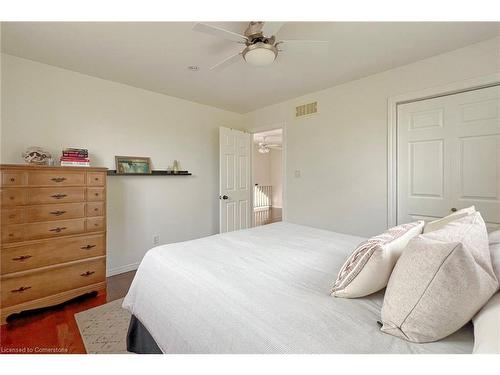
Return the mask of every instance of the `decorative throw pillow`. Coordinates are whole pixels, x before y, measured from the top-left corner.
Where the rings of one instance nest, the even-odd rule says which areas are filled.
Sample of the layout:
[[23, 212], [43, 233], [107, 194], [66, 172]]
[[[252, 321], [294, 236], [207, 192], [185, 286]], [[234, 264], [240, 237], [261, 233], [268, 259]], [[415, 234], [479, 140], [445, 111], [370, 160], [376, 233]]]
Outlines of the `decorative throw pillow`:
[[500, 354], [500, 292], [497, 292], [481, 310], [473, 319], [474, 331], [474, 343], [473, 354], [484, 354], [488, 353], [493, 354]]
[[414, 342], [430, 342], [439, 340], [453, 333], [467, 323], [487, 302], [498, 289], [498, 282], [492, 267], [486, 227], [480, 213], [475, 213], [449, 223], [441, 229], [417, 236], [409, 242], [407, 247], [395, 266], [386, 290], [382, 311], [383, 332]]
[[382, 289], [386, 286], [394, 266], [410, 239], [421, 233], [424, 225], [423, 221], [404, 224], [389, 229], [385, 232], [377, 236], [371, 238], [361, 243], [350, 256], [342, 267], [334, 284], [331, 291], [332, 296], [348, 298], [354, 298], [366, 296]]
[[472, 206], [467, 208], [461, 209], [449, 215], [439, 219], [429, 222], [425, 224], [423, 232], [426, 233], [439, 229], [443, 227], [450, 222], [461, 218], [476, 212], [475, 207], [476, 206]]

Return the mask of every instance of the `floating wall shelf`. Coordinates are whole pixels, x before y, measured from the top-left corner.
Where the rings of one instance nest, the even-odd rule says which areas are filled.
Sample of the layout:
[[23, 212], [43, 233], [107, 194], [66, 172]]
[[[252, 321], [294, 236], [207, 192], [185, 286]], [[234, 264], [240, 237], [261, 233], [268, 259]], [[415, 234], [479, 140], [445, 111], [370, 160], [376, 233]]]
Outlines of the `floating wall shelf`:
[[108, 176], [188, 176], [193, 175], [187, 171], [178, 171], [178, 173], [173, 173], [172, 171], [160, 170], [153, 170], [151, 174], [145, 173], [117, 173], [116, 170], [108, 170], [107, 173]]

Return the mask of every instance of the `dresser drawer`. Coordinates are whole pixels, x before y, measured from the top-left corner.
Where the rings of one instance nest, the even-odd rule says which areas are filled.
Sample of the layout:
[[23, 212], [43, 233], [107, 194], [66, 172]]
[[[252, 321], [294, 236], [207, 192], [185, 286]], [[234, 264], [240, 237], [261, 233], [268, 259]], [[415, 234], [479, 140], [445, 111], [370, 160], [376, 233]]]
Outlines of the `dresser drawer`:
[[30, 223], [32, 222], [51, 221], [68, 219], [81, 218], [85, 217], [85, 203], [67, 203], [65, 204], [58, 204], [48, 205], [32, 206], [26, 207], [26, 222]]
[[1, 235], [2, 243], [9, 243], [23, 241], [25, 238], [25, 228], [23, 224], [19, 224], [21, 225], [9, 225], [3, 226], [2, 224], [1, 231]]
[[25, 214], [25, 209], [21, 207], [17, 207], [19, 208], [6, 208], [2, 210], [1, 219], [1, 224], [3, 225], [16, 224], [20, 224], [24, 222]]
[[10, 306], [37, 299], [73, 289], [101, 282], [105, 280], [105, 262], [104, 258], [99, 258], [67, 265], [54, 267], [55, 268], [24, 272], [20, 275], [8, 275], [2, 277], [1, 302], [3, 306]]
[[106, 229], [105, 226], [105, 219], [102, 217], [95, 217], [91, 218], [87, 218], [87, 222], [86, 227], [87, 232], [103, 231]]
[[104, 172], [88, 172], [87, 175], [87, 185], [90, 186], [104, 186], [106, 181], [106, 173]]
[[87, 188], [87, 201], [91, 202], [98, 201], [104, 201], [105, 199], [105, 189], [103, 188]]
[[47, 186], [81, 186], [85, 185], [85, 172], [51, 171], [29, 171], [28, 174], [28, 185]]
[[62, 263], [87, 258], [105, 255], [106, 251], [105, 234], [82, 236], [67, 238], [61, 238], [49, 240], [42, 240], [34, 244], [3, 248], [1, 251], [0, 266], [1, 264], [1, 274], [4, 274], [21, 271]]
[[68, 187], [66, 188], [33, 188], [28, 190], [27, 199], [26, 199], [28, 204], [38, 204], [57, 203], [85, 202], [85, 187]]
[[1, 192], [1, 202], [2, 206], [7, 207], [19, 205], [24, 205], [26, 202], [26, 189], [7, 188], [3, 188]]
[[26, 173], [22, 171], [2, 171], [1, 174], [1, 182], [2, 186], [21, 186], [26, 184]]
[[89, 202], [88, 204], [87, 202], [86, 215], [87, 217], [104, 216], [105, 209], [104, 208], [105, 203], [103, 202]]
[[26, 224], [25, 233], [25, 239], [29, 240], [54, 237], [83, 233], [85, 230], [85, 219], [76, 219], [74, 220], [69, 220], [40, 223]]

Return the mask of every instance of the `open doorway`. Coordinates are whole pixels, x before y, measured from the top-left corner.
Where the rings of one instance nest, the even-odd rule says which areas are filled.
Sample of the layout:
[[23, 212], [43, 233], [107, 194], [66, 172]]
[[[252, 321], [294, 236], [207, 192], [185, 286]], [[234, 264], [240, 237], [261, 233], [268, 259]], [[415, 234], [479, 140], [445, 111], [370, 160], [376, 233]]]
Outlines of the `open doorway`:
[[253, 226], [258, 226], [280, 221], [282, 220], [283, 200], [283, 130], [281, 128], [254, 133], [252, 139], [252, 172], [253, 194]]

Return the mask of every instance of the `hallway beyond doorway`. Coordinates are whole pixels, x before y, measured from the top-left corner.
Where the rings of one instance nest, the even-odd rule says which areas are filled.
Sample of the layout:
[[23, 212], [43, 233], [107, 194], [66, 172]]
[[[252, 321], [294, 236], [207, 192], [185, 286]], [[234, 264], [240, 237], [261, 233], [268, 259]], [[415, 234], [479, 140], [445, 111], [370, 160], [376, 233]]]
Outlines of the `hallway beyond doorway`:
[[255, 133], [253, 134], [252, 161], [252, 182], [254, 186], [253, 203], [253, 226], [263, 225], [282, 220], [282, 194], [283, 186], [282, 149], [283, 139], [282, 128]]

